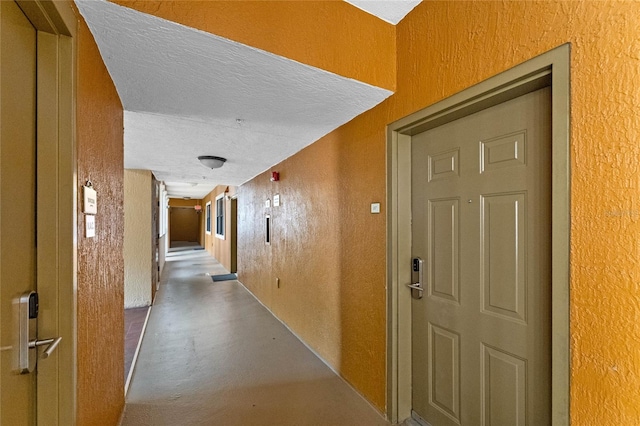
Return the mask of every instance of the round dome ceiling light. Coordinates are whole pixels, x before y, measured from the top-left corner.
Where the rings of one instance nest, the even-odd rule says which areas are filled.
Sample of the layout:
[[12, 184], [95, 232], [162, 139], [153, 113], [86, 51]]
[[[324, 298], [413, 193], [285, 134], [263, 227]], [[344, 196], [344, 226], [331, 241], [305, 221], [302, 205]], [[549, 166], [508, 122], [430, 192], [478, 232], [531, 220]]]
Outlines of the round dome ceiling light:
[[224, 158], [215, 156], [203, 155], [205, 156], [198, 156], [198, 160], [205, 166], [212, 169], [218, 168], [222, 167], [225, 162], [228, 161]]

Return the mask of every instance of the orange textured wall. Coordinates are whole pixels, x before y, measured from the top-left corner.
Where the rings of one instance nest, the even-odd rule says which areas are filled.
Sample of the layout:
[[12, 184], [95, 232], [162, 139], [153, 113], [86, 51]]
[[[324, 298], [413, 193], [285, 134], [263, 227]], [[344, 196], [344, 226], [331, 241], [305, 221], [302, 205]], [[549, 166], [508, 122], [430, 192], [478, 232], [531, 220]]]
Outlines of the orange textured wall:
[[[312, 145], [273, 168], [280, 173], [280, 182], [269, 182], [270, 172], [263, 173], [238, 189], [238, 270], [240, 280], [298, 335], [380, 409], [385, 409], [385, 209], [383, 204], [381, 214], [370, 214], [370, 203], [383, 201], [385, 197], [385, 159], [384, 128], [387, 118], [379, 113], [385, 110], [378, 108]], [[264, 244], [264, 220], [266, 213], [272, 217], [272, 244]], [[281, 206], [266, 208], [264, 202], [275, 194], [280, 194]], [[276, 278], [280, 278], [280, 289], [276, 285]]]
[[392, 90], [395, 88], [395, 30], [393, 26], [342, 1], [192, 1], [146, 1], [116, 0], [112, 2], [143, 12], [154, 15], [252, 46], [347, 77]]
[[[81, 17], [78, 30], [77, 109], [77, 153], [79, 198], [78, 203], [78, 237], [77, 341], [77, 425], [82, 426], [117, 425], [124, 404], [124, 271], [123, 248], [124, 223], [123, 110], [114, 86], [100, 56], [98, 49], [84, 21]], [[81, 186], [90, 178], [98, 195], [98, 213], [96, 217], [96, 237], [85, 239]]]
[[640, 425], [640, 319], [640, 254], [638, 243], [640, 224], [638, 167], [640, 163], [640, 116], [637, 109], [640, 104], [640, 2], [454, 2], [425, 2], [398, 27], [398, 91], [393, 101], [397, 106], [395, 115], [401, 116], [428, 105], [541, 53], [567, 42], [572, 44], [571, 77], [571, 204], [571, 349], [572, 353], [571, 416], [574, 425]]
[[[369, 202], [385, 201], [385, 125], [566, 42], [572, 43], [571, 156], [572, 160], [571, 327], [572, 372], [571, 403], [572, 425], [640, 425], [640, 311], [640, 254], [637, 243], [640, 227], [638, 164], [640, 160], [640, 119], [636, 109], [640, 102], [640, 25], [640, 2], [567, 2], [563, 1], [523, 2], [423, 2], [397, 26], [397, 92], [390, 99], [273, 168], [281, 173], [281, 182], [270, 183], [266, 172], [239, 188], [239, 269], [241, 281], [362, 393], [378, 407], [384, 408], [385, 370], [385, 204], [380, 215], [369, 215]], [[265, 212], [273, 217], [273, 245], [263, 244], [263, 222]], [[275, 193], [281, 194], [283, 207], [265, 209], [264, 201]], [[281, 277], [281, 289], [275, 287], [275, 277]]]
[[[223, 193], [228, 187], [228, 195], [233, 196], [236, 192], [236, 187], [223, 185], [215, 187], [202, 201], [203, 213], [207, 202], [211, 202], [211, 235], [204, 234], [204, 246], [207, 251], [221, 263], [224, 268], [230, 271], [233, 269], [231, 260], [233, 243], [231, 229], [232, 224], [231, 211], [231, 202], [225, 199], [225, 240], [216, 237], [215, 234], [216, 197]], [[201, 220], [201, 226], [204, 231], [205, 227], [205, 214], [203, 214]]]

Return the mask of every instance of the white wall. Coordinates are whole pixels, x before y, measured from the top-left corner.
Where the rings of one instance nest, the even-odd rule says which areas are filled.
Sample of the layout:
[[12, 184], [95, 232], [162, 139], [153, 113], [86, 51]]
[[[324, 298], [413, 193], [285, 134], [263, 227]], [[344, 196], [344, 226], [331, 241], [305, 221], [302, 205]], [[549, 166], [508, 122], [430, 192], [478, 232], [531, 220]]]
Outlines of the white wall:
[[125, 279], [124, 308], [148, 306], [152, 303], [152, 258], [155, 254], [152, 245], [152, 205], [151, 189], [152, 176], [151, 171], [126, 169], [124, 175], [124, 187], [125, 191], [124, 204], [125, 217], [124, 246], [124, 267]]
[[158, 260], [160, 271], [160, 276], [161, 278], [166, 259], [166, 253], [168, 252], [169, 244], [167, 232], [168, 228], [168, 218], [169, 200], [167, 191], [164, 182], [160, 182], [159, 213], [159, 260]]

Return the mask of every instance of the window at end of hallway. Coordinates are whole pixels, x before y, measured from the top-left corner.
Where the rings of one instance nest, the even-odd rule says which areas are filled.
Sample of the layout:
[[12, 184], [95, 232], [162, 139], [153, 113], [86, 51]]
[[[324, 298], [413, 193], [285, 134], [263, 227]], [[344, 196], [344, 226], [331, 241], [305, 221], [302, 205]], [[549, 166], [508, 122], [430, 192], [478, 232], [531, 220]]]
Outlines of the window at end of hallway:
[[224, 220], [225, 214], [224, 197], [224, 193], [216, 197], [216, 237], [221, 239], [225, 239], [225, 227]]
[[205, 212], [205, 231], [207, 235], [211, 235], [211, 202], [207, 202], [209, 203], [206, 203]]

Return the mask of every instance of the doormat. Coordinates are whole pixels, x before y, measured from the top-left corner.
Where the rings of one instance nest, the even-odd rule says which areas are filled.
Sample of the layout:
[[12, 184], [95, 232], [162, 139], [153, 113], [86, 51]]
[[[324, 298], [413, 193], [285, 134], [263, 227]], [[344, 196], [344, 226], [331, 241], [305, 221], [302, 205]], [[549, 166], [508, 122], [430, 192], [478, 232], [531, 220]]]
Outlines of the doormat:
[[237, 280], [237, 274], [233, 273], [232, 274], [212, 275], [211, 277], [214, 282]]

